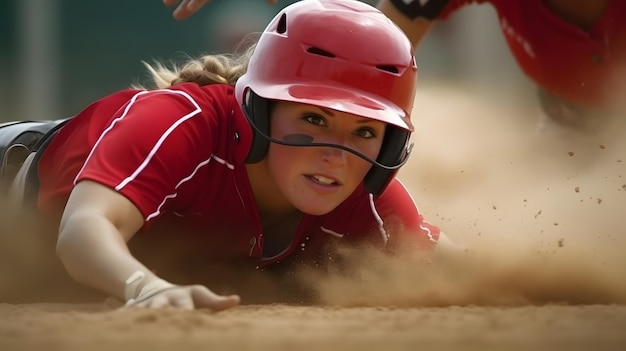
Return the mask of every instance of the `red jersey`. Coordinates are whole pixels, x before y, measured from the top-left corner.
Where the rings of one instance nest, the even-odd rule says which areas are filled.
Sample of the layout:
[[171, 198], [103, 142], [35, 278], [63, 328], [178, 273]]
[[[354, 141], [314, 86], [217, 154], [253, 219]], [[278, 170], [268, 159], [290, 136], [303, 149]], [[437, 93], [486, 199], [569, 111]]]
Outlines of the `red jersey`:
[[549, 92], [575, 104], [590, 107], [602, 107], [618, 94], [611, 89], [618, 88], [626, 78], [626, 0], [609, 0], [605, 11], [588, 32], [560, 19], [549, 10], [542, 0], [450, 0], [438, 17], [442, 20], [464, 5], [474, 3], [491, 3], [497, 12], [502, 30], [513, 55], [527, 76]]
[[331, 241], [369, 241], [388, 247], [406, 232], [431, 247], [438, 239], [439, 229], [425, 222], [408, 192], [398, 180], [394, 180], [380, 197], [373, 197], [360, 187], [333, 211], [323, 216], [303, 215], [294, 238], [289, 247], [274, 257], [263, 257], [263, 228], [244, 163], [251, 144], [252, 129], [235, 100], [232, 85], [199, 86], [190, 82], [159, 91], [125, 90], [106, 97], [92, 104], [66, 124], [45, 150], [39, 165], [40, 189], [38, 204], [41, 212], [58, 215], [76, 183], [82, 180], [92, 180], [115, 190], [134, 203], [144, 216], [145, 222], [141, 235], [147, 235], [163, 224], [175, 229], [166, 235], [184, 235], [192, 231], [205, 247], [207, 255], [231, 258], [253, 258], [258, 266], [280, 261], [297, 253], [313, 259], [323, 254], [322, 247]]

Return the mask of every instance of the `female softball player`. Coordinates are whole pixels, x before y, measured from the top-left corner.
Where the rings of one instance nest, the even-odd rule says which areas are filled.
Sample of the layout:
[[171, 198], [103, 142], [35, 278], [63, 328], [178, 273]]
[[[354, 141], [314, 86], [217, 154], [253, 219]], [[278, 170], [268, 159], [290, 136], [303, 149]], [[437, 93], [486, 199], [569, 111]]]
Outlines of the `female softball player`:
[[[412, 44], [399, 28], [376, 8], [353, 0], [303, 0], [285, 8], [270, 22], [256, 44], [242, 55], [208, 55], [171, 69], [161, 64], [149, 65], [156, 88], [123, 90], [96, 101], [58, 128], [44, 147], [39, 147], [35, 164], [38, 179], [37, 210], [59, 224], [56, 252], [68, 273], [76, 281], [125, 301], [127, 306], [227, 309], [240, 303], [239, 295], [219, 295], [203, 285], [172, 280], [171, 268], [183, 261], [200, 269], [215, 262], [244, 263], [257, 268], [322, 263], [328, 254], [324, 249], [333, 244], [369, 244], [391, 252], [408, 241], [428, 252], [443, 236], [438, 228], [424, 221], [408, 191], [394, 175], [409, 157], [417, 71]], [[161, 247], [157, 255], [148, 254], [153, 247]]]

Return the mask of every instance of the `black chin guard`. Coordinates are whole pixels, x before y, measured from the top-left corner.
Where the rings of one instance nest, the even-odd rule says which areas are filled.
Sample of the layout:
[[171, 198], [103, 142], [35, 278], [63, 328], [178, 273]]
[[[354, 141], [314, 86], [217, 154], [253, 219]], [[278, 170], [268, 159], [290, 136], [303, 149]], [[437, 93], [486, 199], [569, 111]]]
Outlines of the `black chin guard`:
[[371, 168], [364, 178], [364, 186], [366, 191], [374, 195], [381, 195], [399, 169], [408, 160], [411, 145], [409, 145], [410, 132], [404, 129], [387, 124], [381, 150], [376, 160], [372, 160], [356, 151], [342, 146], [327, 144], [315, 144], [308, 136], [294, 135], [289, 135], [283, 140], [274, 139], [270, 137], [269, 117], [271, 104], [270, 100], [262, 98], [248, 88], [245, 92], [244, 104], [242, 110], [253, 128], [253, 138], [250, 150], [244, 162], [250, 164], [260, 162], [267, 154], [270, 142], [293, 146], [308, 146], [335, 147], [352, 153], [373, 164]]

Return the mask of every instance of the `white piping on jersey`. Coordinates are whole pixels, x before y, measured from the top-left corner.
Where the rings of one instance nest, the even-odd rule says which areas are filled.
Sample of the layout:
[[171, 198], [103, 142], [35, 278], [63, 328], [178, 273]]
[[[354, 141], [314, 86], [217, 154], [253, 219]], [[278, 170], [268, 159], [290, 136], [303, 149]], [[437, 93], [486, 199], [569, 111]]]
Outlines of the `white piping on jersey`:
[[[220, 163], [224, 165], [228, 168], [232, 170], [234, 169], [234, 166], [223, 159], [212, 154], [207, 160], [203, 161], [197, 165], [191, 174], [187, 176], [182, 179], [177, 184], [174, 189], [178, 189], [181, 185], [185, 183], [194, 177], [198, 170], [209, 163], [213, 159]], [[146, 217], [146, 222], [157, 216], [161, 213], [161, 209], [164, 205], [168, 199], [174, 198], [178, 195], [176, 191], [175, 193], [165, 196], [163, 200], [157, 208], [157, 210]], [[177, 213], [175, 214], [182, 217], [182, 215]]]
[[389, 236], [384, 227], [384, 223], [382, 219], [378, 213], [375, 206], [373, 194], [369, 193], [371, 194], [368, 194], [370, 205], [372, 212], [379, 225], [379, 230], [382, 236], [385, 245], [389, 241]]
[[128, 112], [132, 106], [140, 96], [151, 93], [157, 93], [161, 92], [177, 94], [181, 95], [191, 102], [195, 106], [195, 110], [184, 116], [168, 129], [161, 137], [142, 164], [135, 171], [132, 175], [128, 177], [114, 188], [118, 191], [121, 189], [136, 177], [145, 167], [149, 162], [165, 139], [175, 128], [183, 122], [201, 112], [201, 108], [190, 95], [185, 92], [181, 91], [166, 89], [160, 89], [162, 90], [147, 91], [143, 91], [136, 94], [132, 97], [129, 103], [125, 108], [123, 114], [119, 117], [113, 120], [110, 126], [105, 129], [96, 142], [90, 152], [83, 165], [76, 176], [73, 183], [75, 185], [78, 178], [86, 166], [92, 156], [94, 151], [99, 145], [104, 136], [115, 126], [115, 124], [123, 119], [127, 116]]
[[181, 124], [201, 112], [199, 105], [186, 93], [181, 91], [166, 90], [173, 93], [178, 93], [184, 96], [188, 99], [195, 105], [196, 109], [193, 111], [187, 114], [178, 120], [171, 126], [168, 129], [159, 139], [150, 152], [146, 158], [138, 168], [128, 177], [115, 187], [116, 192], [120, 190], [130, 182], [134, 180], [145, 168], [149, 163], [160, 147], [170, 134]]
[[[206, 165], [211, 161], [212, 157], [208, 157], [210, 158], [204, 161], [203, 161], [197, 165], [190, 175], [180, 180], [177, 184], [174, 189], [176, 190], [183, 184], [193, 178], [193, 177], [197, 172], [200, 168]], [[155, 211], [147, 216], [145, 220], [146, 222], [157, 216], [161, 213], [161, 209], [165, 204], [168, 199], [176, 198], [177, 194], [177, 191], [172, 194], [166, 195]], [[180, 216], [182, 215], [176, 214]]]
[[[430, 241], [435, 242], [439, 241], [433, 237], [431, 230], [427, 227], [421, 224], [420, 223], [419, 228], [425, 231]], [[404, 188], [406, 192], [411, 199], [414, 205], [418, 212], [419, 213], [421, 213], [416, 203], [411, 194], [401, 181], [398, 179], [396, 179], [400, 185]]]
[[234, 170], [234, 165], [229, 163], [225, 160], [215, 155], [211, 155], [211, 158], [215, 159], [218, 162], [224, 165], [228, 168], [232, 170]]
[[431, 242], [438, 242], [432, 235], [430, 228], [427, 227], [421, 224], [418, 226], [426, 233], [428, 237]]
[[146, 217], [145, 222], [147, 222], [153, 218], [154, 218], [160, 214], [161, 213], [161, 209], [165, 204], [168, 199], [171, 199], [176, 197], [177, 196], [177, 192], [173, 193], [166, 196], [165, 196], [162, 202], [158, 206], [156, 211], [150, 214]]
[[332, 230], [328, 229], [323, 226], [320, 226], [320, 228], [323, 232], [328, 234], [339, 238], [343, 238], [345, 234], [339, 233]]
[[251, 247], [249, 253], [249, 257], [252, 257], [254, 250], [258, 243], [260, 249], [260, 244], [263, 234], [260, 234], [259, 236], [259, 240], [257, 240], [257, 238], [253, 236], [251, 239]]

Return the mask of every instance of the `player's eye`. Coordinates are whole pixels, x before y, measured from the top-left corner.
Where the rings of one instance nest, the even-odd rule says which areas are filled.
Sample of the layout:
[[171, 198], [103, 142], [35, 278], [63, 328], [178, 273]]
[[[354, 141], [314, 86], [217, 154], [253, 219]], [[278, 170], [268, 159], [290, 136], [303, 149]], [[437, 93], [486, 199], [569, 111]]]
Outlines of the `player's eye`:
[[308, 122], [313, 125], [326, 126], [327, 124], [324, 118], [316, 114], [308, 114], [303, 117], [303, 119], [304, 119]]
[[359, 128], [354, 134], [365, 139], [376, 138], [377, 134], [375, 130], [371, 128]]

